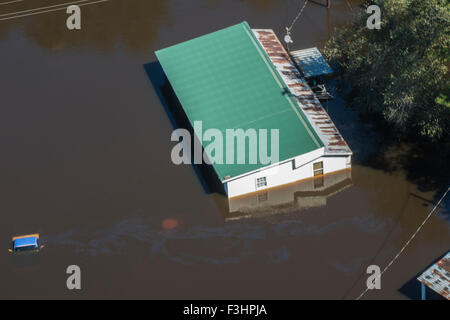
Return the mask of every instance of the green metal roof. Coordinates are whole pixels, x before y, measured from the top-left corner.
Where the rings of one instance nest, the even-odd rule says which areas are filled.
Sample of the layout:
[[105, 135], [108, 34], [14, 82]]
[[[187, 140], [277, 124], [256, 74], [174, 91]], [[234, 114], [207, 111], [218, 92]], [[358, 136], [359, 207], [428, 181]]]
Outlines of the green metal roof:
[[[320, 148], [324, 145], [314, 131], [264, 50], [254, 35], [246, 21], [239, 24], [157, 51], [156, 54], [191, 124], [201, 120], [203, 125], [203, 132], [210, 128], [220, 129], [224, 138], [224, 158], [225, 156], [225, 130], [241, 128], [245, 130], [250, 128], [257, 129], [279, 129], [279, 162]], [[258, 158], [258, 164], [237, 164], [213, 164], [215, 170], [221, 180], [225, 180], [227, 176], [234, 177], [267, 166], [260, 163]], [[211, 142], [203, 142], [204, 148]], [[246, 151], [250, 150], [247, 144]]]

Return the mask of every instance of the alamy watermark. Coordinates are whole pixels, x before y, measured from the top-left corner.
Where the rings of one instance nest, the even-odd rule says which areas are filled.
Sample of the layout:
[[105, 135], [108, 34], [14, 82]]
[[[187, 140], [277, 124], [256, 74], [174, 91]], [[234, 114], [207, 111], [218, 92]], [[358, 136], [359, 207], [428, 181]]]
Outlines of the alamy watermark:
[[371, 30], [376, 29], [381, 29], [381, 11], [379, 6], [377, 5], [371, 5], [367, 7], [366, 12], [367, 13], [371, 15], [367, 18], [367, 19], [366, 26], [367, 24], [367, 28]]
[[376, 289], [380, 290], [381, 288], [381, 274], [380, 267], [377, 265], [369, 265], [366, 270], [367, 274], [371, 274], [368, 278], [366, 282], [367, 288], [370, 290]]
[[[188, 130], [179, 128], [173, 131], [171, 137], [171, 141], [179, 142], [172, 149], [171, 156], [172, 162], [177, 165], [182, 164], [191, 164], [193, 158], [194, 164], [256, 164], [258, 163], [266, 165], [278, 163], [279, 159], [279, 129], [270, 129], [270, 142], [268, 129], [257, 129], [250, 128], [245, 130], [241, 128], [233, 129], [225, 129], [225, 137], [222, 130], [211, 128], [203, 131], [203, 125], [202, 121], [194, 121], [194, 139]], [[192, 142], [194, 153], [192, 158]], [[201, 150], [203, 145], [204, 151]]]
[[66, 279], [66, 285], [69, 290], [75, 290], [73, 289], [80, 290], [81, 288], [81, 270], [79, 266], [77, 265], [71, 265], [67, 267], [66, 272], [66, 273], [71, 275]]
[[67, 7], [66, 13], [71, 15], [67, 18], [66, 23], [66, 25], [69, 30], [80, 30], [81, 28], [81, 10], [79, 6], [75, 5], [71, 5]]

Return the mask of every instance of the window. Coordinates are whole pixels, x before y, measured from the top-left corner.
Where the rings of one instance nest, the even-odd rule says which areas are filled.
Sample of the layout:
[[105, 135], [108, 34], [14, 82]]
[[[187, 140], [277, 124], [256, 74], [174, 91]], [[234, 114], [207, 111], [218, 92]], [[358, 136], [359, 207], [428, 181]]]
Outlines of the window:
[[259, 188], [265, 187], [267, 186], [267, 182], [266, 177], [260, 177], [262, 178], [257, 178], [256, 181], [256, 186], [257, 190]]
[[323, 173], [323, 162], [318, 162], [313, 164], [313, 168], [314, 176], [323, 175], [324, 171]]

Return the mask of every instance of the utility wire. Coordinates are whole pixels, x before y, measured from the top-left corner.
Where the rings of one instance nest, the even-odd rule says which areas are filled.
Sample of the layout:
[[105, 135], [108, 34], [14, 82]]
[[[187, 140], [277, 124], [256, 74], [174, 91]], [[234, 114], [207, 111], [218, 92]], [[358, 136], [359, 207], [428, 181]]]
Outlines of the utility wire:
[[296, 22], [300, 17], [307, 4], [309, 0], [305, 0], [305, 1], [302, 8], [301, 9], [298, 14], [294, 19], [290, 26], [291, 27], [286, 28], [288, 34], [290, 34], [291, 31], [293, 27]]
[[19, 11], [2, 14], [0, 14], [0, 17], [11, 15], [19, 14], [24, 13], [36, 11], [42, 9], [48, 9], [61, 6], [65, 6], [73, 4], [76, 4], [82, 2], [86, 2], [90, 0], [80, 0], [78, 1], [73, 1], [71, 2], [58, 4], [49, 6], [41, 7], [30, 9]]
[[15, 1], [1, 2], [0, 5], [3, 5], [15, 3], [25, 1], [23, 0], [13, 0]]
[[[405, 213], [410, 199], [411, 194], [410, 191], [410, 186], [408, 183], [408, 189], [406, 194], [408, 195], [408, 196], [400, 211], [400, 213], [397, 218], [394, 224], [394, 225], [383, 240], [381, 245], [374, 256], [369, 263], [369, 264], [373, 264], [373, 263], [378, 256], [382, 251], [387, 243], [390, 237], [393, 233], [397, 227], [401, 219]], [[365, 275], [367, 273], [363, 272], [360, 276], [355, 282], [346, 292], [343, 297], [344, 300], [348, 295]]]
[[[17, 18], [30, 16], [38, 14], [46, 13], [66, 9], [68, 5], [77, 4], [75, 5], [82, 6], [94, 4], [110, 1], [111, 0], [102, 0], [86, 2], [90, 0], [78, 0], [80, 1], [75, 1], [68, 3], [59, 4], [50, 6], [31, 9], [3, 14], [0, 14], [0, 21], [13, 19]], [[41, 10], [43, 9], [47, 9], [49, 8], [54, 8], [47, 10]]]
[[370, 289], [372, 289], [376, 282], [390, 267], [397, 259], [410, 243], [415, 237], [429, 219], [432, 215], [436, 209], [441, 203], [442, 201], [446, 196], [450, 189], [450, 185], [438, 202], [423, 221], [421, 224], [410, 238], [396, 255], [388, 264], [378, 276], [374, 279], [373, 283], [364, 290], [356, 299], [356, 300], [360, 300], [367, 292]]
[[353, 9], [349, 1], [350, 0], [346, 0], [347, 4], [351, 11], [353, 11]]

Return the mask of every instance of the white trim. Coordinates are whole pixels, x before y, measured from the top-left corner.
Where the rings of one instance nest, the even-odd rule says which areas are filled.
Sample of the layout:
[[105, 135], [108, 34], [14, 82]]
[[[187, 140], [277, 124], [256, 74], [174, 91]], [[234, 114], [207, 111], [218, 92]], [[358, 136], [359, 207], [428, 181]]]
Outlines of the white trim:
[[[264, 167], [251, 171], [249, 171], [240, 175], [229, 178], [221, 181], [222, 183], [226, 183], [246, 176], [249, 175], [271, 168], [278, 166], [285, 163], [293, 161], [296, 158], [300, 156], [306, 155], [315, 151], [323, 149], [321, 150], [325, 151], [325, 147], [320, 147], [322, 148], [315, 149], [307, 153], [306, 153], [299, 155], [293, 157]], [[325, 155], [326, 154], [322, 153], [318, 156], [311, 160], [312, 161]], [[309, 160], [308, 163], [310, 162]]]

